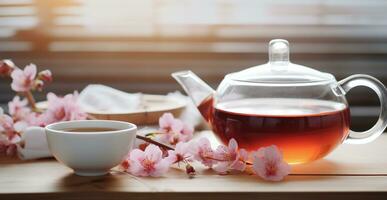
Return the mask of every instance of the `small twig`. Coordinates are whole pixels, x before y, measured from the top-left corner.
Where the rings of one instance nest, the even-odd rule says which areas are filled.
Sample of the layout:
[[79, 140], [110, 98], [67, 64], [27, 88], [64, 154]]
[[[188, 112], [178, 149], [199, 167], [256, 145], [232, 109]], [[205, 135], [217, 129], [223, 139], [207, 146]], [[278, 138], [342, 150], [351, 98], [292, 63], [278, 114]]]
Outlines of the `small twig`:
[[157, 132], [152, 132], [150, 133], [145, 134], [145, 137], [153, 136], [163, 134], [165, 133]]
[[32, 91], [28, 91], [23, 93], [24, 95], [27, 99], [33, 111], [38, 111], [37, 107], [36, 106], [36, 102], [31, 92]]
[[[208, 159], [214, 160], [220, 162], [225, 162], [225, 160], [223, 160], [211, 157], [206, 156], [205, 158]], [[240, 160], [241, 161], [246, 163], [246, 165], [254, 165], [252, 163], [248, 161]]]
[[136, 135], [136, 138], [147, 142], [158, 146], [169, 150], [174, 150], [174, 148], [170, 146], [156, 141], [144, 136], [138, 135]]

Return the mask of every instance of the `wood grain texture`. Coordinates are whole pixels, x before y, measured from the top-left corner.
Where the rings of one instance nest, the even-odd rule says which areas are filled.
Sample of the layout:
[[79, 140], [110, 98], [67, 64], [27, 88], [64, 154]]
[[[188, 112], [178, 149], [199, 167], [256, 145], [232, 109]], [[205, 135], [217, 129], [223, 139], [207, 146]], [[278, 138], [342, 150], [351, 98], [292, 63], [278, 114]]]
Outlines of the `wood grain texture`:
[[[13, 159], [0, 159], [0, 199], [130, 199], [238, 199], [325, 199], [329, 198], [336, 199], [387, 199], [387, 135], [383, 135], [373, 143], [362, 145], [343, 145], [325, 159], [307, 165], [293, 166], [293, 173], [282, 182], [277, 183], [265, 182], [252, 175], [246, 174], [223, 176], [218, 175], [209, 170], [197, 166], [198, 176], [190, 180], [179, 168], [171, 170], [165, 177], [157, 178], [140, 178], [116, 171], [112, 171], [109, 175], [98, 177], [82, 177], [74, 175], [71, 170], [52, 159], [24, 162]], [[210, 135], [209, 131], [204, 133], [206, 135]]]

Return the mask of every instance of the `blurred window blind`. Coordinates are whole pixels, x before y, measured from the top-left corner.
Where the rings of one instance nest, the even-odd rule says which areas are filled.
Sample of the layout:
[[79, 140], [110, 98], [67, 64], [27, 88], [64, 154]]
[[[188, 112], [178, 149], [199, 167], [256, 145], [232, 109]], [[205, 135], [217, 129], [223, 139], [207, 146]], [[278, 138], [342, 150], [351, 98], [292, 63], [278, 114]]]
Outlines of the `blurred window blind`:
[[[197, 52], [220, 53], [261, 53], [266, 52], [266, 43], [268, 38], [284, 37], [304, 42], [294, 48], [294, 53], [350, 53], [354, 54], [373, 53], [386, 53], [387, 49], [384, 44], [377, 42], [386, 39], [387, 31], [387, 1], [383, 0], [366, 1], [362, 0], [210, 0], [59, 0], [0, 0], [0, 52], [153, 52]], [[349, 43], [353, 40], [378, 40], [373, 43]], [[337, 39], [343, 42], [350, 41], [345, 44], [336, 44]]]
[[[170, 78], [170, 72], [190, 68], [215, 87], [226, 73], [267, 62], [267, 42], [274, 38], [288, 39], [291, 43], [291, 59], [295, 62], [334, 74], [338, 80], [355, 73], [365, 73], [376, 77], [387, 84], [387, 0], [381, 0], [0, 0], [0, 58], [11, 58], [20, 66], [33, 62], [42, 67], [50, 68], [54, 73], [55, 81], [50, 87], [50, 91], [62, 94], [81, 89], [90, 83], [100, 83], [131, 92], [164, 93], [176, 90], [180, 87]], [[376, 115], [378, 103], [376, 96], [368, 90], [357, 89], [350, 92], [354, 98], [348, 97], [351, 105], [375, 105], [375, 108], [366, 107], [357, 114], [351, 109], [352, 115]], [[13, 95], [9, 88], [9, 81], [0, 78], [0, 104], [9, 101]], [[362, 118], [356, 125], [367, 121]], [[40, 93], [39, 99], [44, 99], [44, 94]]]

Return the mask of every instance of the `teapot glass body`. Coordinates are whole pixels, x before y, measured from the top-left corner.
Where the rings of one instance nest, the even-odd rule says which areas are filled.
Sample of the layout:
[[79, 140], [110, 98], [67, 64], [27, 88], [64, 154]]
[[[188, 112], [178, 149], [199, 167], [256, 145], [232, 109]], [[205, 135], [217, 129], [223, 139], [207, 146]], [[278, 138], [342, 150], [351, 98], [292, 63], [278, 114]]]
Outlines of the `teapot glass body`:
[[[292, 164], [309, 162], [325, 156], [343, 142], [352, 143], [363, 143], [371, 141], [380, 135], [386, 127], [386, 110], [387, 106], [385, 102], [387, 95], [386, 89], [382, 83], [374, 78], [367, 75], [354, 75], [338, 82], [331, 74], [319, 72], [310, 68], [290, 63], [289, 58], [288, 43], [283, 40], [275, 40], [269, 44], [269, 63], [226, 75], [215, 92], [199, 78], [190, 71], [177, 72], [172, 75], [182, 86], [197, 106], [202, 115], [209, 124], [213, 131], [224, 144], [232, 138], [236, 139], [240, 147], [252, 151], [265, 146], [276, 145], [281, 149], [287, 162]], [[370, 130], [363, 132], [355, 132], [350, 130], [350, 110], [345, 97], [346, 92], [356, 86], [367, 86], [377, 93], [381, 102], [381, 110], [378, 122]]]

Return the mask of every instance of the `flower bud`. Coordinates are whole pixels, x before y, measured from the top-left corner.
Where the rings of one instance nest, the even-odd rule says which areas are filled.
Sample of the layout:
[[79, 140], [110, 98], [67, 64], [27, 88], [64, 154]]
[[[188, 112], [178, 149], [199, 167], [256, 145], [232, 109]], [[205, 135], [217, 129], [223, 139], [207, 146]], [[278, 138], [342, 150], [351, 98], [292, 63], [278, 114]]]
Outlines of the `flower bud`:
[[121, 171], [125, 171], [129, 169], [130, 165], [129, 160], [125, 159], [120, 165], [119, 167], [123, 170]]
[[192, 178], [196, 175], [196, 172], [193, 166], [189, 164], [187, 164], [186, 167], [186, 172], [189, 177]]
[[51, 82], [53, 80], [51, 71], [49, 70], [44, 70], [40, 72], [39, 71], [38, 78], [38, 79], [43, 81], [46, 82]]
[[42, 91], [44, 86], [44, 82], [42, 80], [38, 80], [38, 79], [34, 81], [34, 83], [33, 87], [35, 90]]
[[15, 65], [11, 60], [6, 59], [4, 60], [0, 60], [0, 76], [6, 76], [10, 75], [13, 70], [16, 66]]

